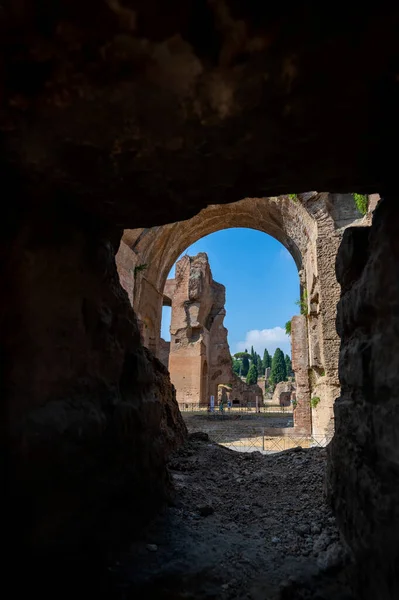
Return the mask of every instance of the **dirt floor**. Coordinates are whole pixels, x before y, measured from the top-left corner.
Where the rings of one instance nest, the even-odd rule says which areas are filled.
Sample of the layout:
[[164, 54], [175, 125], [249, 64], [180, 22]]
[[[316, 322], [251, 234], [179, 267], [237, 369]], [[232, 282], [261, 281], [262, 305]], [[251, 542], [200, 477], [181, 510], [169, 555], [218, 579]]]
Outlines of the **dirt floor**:
[[326, 453], [325, 449], [292, 449], [278, 454], [242, 453], [230, 450], [205, 440], [193, 439], [197, 432], [171, 460], [170, 469], [176, 492], [173, 502], [149, 527], [143, 537], [132, 544], [129, 551], [119, 556], [109, 568], [114, 580], [115, 598], [127, 600], [135, 598], [167, 599], [276, 600], [302, 599], [321, 600], [352, 600], [346, 581], [350, 567], [349, 556], [341, 544], [334, 519], [324, 500], [323, 491]]
[[293, 418], [292, 413], [281, 413], [271, 414], [263, 413], [255, 414], [257, 413], [234, 412], [230, 413], [226, 412], [223, 414], [216, 413], [209, 415], [207, 413], [183, 412], [182, 415], [190, 432], [200, 429], [206, 431], [210, 431], [218, 426], [229, 427], [236, 425], [243, 428], [257, 428], [261, 427], [270, 428], [282, 428], [293, 427]]

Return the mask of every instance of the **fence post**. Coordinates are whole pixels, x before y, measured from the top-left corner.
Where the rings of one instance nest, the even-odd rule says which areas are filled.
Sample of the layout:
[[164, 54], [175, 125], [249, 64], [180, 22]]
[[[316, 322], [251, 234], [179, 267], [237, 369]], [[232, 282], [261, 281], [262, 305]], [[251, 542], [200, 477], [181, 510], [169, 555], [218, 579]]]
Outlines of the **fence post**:
[[262, 428], [262, 451], [266, 450], [265, 449], [264, 438], [264, 428]]

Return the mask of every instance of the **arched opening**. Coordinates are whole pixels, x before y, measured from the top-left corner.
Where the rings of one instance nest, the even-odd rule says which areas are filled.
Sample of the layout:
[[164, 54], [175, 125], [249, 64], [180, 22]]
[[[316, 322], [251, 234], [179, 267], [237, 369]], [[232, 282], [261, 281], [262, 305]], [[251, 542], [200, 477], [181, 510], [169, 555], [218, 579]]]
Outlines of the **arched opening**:
[[[282, 382], [287, 387], [290, 373], [286, 372], [286, 362], [291, 363], [291, 342], [284, 325], [298, 309], [299, 279], [297, 268], [286, 248], [271, 236], [250, 228], [229, 228], [204, 236], [184, 251], [173, 266], [165, 285], [163, 297], [169, 297], [172, 311], [170, 322], [169, 368], [171, 380], [176, 389], [177, 399], [189, 427], [200, 424], [207, 414], [197, 415], [193, 413], [208, 406], [212, 397], [212, 411], [226, 419], [225, 425], [240, 412], [241, 421], [233, 423], [238, 434], [240, 426], [274, 426], [282, 413], [270, 402], [265, 402], [267, 394], [272, 399], [274, 388]], [[282, 355], [284, 373], [275, 373], [275, 382], [270, 380], [271, 359], [277, 351]], [[291, 406], [291, 419], [286, 418], [282, 426], [293, 427]], [[279, 407], [286, 406], [278, 397], [276, 401]], [[166, 338], [165, 324], [161, 323], [161, 330]], [[242, 357], [248, 347], [248, 359]]]
[[[340, 392], [338, 373], [339, 339], [335, 329], [336, 305], [341, 291], [335, 275], [334, 257], [346, 226], [364, 223], [350, 195], [311, 192], [307, 194], [266, 198], [247, 198], [233, 204], [211, 205], [189, 220], [144, 230], [126, 230], [121, 245], [125, 260], [129, 253], [134, 264], [146, 264], [146, 269], [136, 281], [132, 304], [140, 320], [143, 315], [151, 314], [153, 326], [151, 337], [154, 341], [155, 353], [160, 358], [162, 309], [165, 296], [169, 298], [173, 288], [166, 291], [165, 287], [175, 284], [167, 277], [174, 263], [187, 248], [205, 235], [230, 228], [243, 227], [267, 233], [283, 244], [294, 259], [299, 274], [300, 290], [300, 314], [291, 321], [291, 337], [293, 341], [293, 368], [296, 374], [296, 392], [293, 404], [295, 411], [295, 426], [298, 433], [324, 436], [325, 441], [331, 439], [334, 429], [333, 405]], [[209, 385], [217, 394], [212, 379]], [[198, 335], [194, 328], [190, 335]]]

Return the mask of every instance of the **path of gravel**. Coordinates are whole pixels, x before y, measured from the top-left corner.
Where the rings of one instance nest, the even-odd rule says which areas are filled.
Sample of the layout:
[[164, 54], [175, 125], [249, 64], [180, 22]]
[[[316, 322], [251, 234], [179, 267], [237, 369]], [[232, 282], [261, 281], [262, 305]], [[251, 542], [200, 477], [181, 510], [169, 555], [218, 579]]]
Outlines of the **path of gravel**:
[[346, 584], [349, 559], [340, 542], [334, 519], [323, 498], [323, 489], [326, 449], [291, 450], [265, 457], [257, 452], [245, 454], [235, 452], [206, 441], [192, 439], [171, 459], [170, 468], [176, 491], [175, 501], [150, 526], [141, 540], [136, 541], [112, 569], [121, 600], [143, 597], [164, 599], [279, 600], [297, 599], [328, 600], [352, 600]]

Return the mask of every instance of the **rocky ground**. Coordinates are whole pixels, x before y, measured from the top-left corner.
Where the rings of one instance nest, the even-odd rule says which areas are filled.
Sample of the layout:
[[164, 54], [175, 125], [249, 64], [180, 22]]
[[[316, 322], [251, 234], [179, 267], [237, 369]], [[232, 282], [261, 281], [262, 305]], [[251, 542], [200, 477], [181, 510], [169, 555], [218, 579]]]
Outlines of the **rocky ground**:
[[222, 447], [205, 440], [197, 433], [172, 457], [170, 471], [176, 491], [174, 499], [164, 512], [146, 530], [141, 539], [133, 542], [129, 550], [115, 559], [109, 569], [113, 582], [113, 597], [127, 600], [144, 597], [161, 599], [282, 600], [297, 599], [326, 600], [352, 600], [347, 584], [350, 565], [349, 558], [340, 541], [334, 519], [323, 498], [323, 492], [326, 451], [320, 448], [289, 450], [278, 454], [262, 455], [258, 452], [243, 454]]

